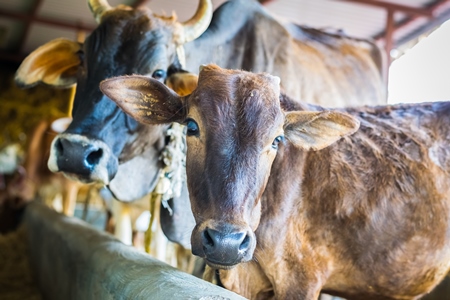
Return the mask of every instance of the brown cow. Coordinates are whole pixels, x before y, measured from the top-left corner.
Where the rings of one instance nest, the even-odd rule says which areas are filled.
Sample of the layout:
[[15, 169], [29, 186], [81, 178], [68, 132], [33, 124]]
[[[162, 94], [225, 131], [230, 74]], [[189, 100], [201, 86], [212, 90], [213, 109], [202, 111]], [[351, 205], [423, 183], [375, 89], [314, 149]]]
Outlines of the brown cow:
[[244, 296], [254, 299], [316, 299], [321, 291], [352, 299], [415, 299], [427, 293], [441, 281], [450, 268], [450, 161], [449, 143], [450, 129], [450, 102], [346, 109], [329, 111], [317, 106], [302, 104], [280, 95], [279, 78], [269, 75], [227, 70], [212, 65], [202, 68], [197, 89], [190, 96], [180, 97], [155, 80], [137, 76], [106, 80], [100, 88], [126, 112], [145, 124], [159, 124], [174, 120], [187, 125], [187, 182], [196, 225], [191, 237], [193, 253], [204, 258], [211, 267], [220, 269], [220, 278], [224, 286]]

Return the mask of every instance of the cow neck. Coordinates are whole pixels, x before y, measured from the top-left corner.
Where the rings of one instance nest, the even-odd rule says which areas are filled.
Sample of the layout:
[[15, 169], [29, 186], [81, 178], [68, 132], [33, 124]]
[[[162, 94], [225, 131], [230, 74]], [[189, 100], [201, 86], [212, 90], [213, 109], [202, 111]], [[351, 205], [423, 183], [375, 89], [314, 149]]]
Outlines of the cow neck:
[[[282, 145], [280, 145], [277, 155], [272, 165], [268, 182], [261, 200], [262, 214], [259, 228], [255, 233], [264, 235], [264, 232], [283, 232], [287, 229], [286, 225], [290, 218], [299, 218], [299, 207], [303, 206], [302, 199], [302, 187], [305, 171], [305, 163], [309, 157], [309, 153], [298, 148], [287, 141]], [[320, 106], [294, 101], [283, 93], [280, 96], [280, 105], [284, 111], [315, 111], [324, 110]]]
[[[299, 149], [288, 143], [279, 148], [278, 153], [273, 163], [267, 185], [262, 197], [261, 202], [262, 212], [260, 224], [256, 232], [257, 235], [266, 235], [266, 232], [276, 233], [277, 236], [287, 236], [282, 234], [287, 230], [287, 222], [292, 218], [297, 218], [298, 208], [301, 204], [301, 200], [303, 173], [304, 164], [307, 153]], [[258, 242], [264, 239], [258, 237]], [[276, 240], [272, 241], [276, 244]]]

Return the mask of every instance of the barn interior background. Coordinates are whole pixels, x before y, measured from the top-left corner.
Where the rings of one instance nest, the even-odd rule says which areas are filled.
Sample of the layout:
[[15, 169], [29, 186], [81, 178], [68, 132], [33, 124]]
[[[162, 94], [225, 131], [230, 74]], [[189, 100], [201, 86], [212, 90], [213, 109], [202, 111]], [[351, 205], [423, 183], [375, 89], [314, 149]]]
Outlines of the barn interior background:
[[[440, 35], [432, 40], [439, 40], [440, 45], [422, 46], [427, 52], [416, 50], [407, 51], [423, 39], [423, 44], [429, 43], [424, 38], [450, 18], [450, 0], [391, 0], [387, 1], [367, 0], [260, 0], [269, 11], [281, 19], [289, 20], [302, 25], [333, 30], [341, 30], [347, 35], [360, 38], [372, 38], [390, 54], [388, 57], [390, 61], [398, 59], [391, 69], [390, 102], [441, 100], [450, 97], [450, 87], [445, 82], [445, 76], [438, 70], [448, 70], [450, 63], [447, 53], [450, 46], [449, 35], [449, 25], [445, 26]], [[2, 131], [0, 138], [0, 145], [9, 142], [24, 143], [27, 137], [23, 135], [42, 117], [50, 115], [59, 116], [67, 113], [67, 102], [71, 92], [49, 90], [44, 87], [40, 87], [27, 91], [19, 91], [12, 82], [12, 75], [19, 64], [28, 53], [47, 42], [58, 37], [82, 40], [96, 26], [85, 0], [0, 0], [0, 47], [1, 79], [0, 88]], [[197, 0], [111, 0], [110, 5], [124, 4], [134, 6], [146, 5], [155, 12], [170, 14], [175, 11], [181, 21], [188, 19], [194, 12], [197, 4]], [[226, 0], [213, 0], [214, 8], [222, 4]], [[425, 90], [427, 100], [417, 89]], [[408, 51], [413, 58], [402, 57]], [[405, 91], [410, 93], [403, 97]]]
[[[430, 101], [450, 99], [450, 85], [446, 75], [450, 67], [450, 22], [445, 23], [450, 17], [450, 0], [259, 0], [264, 6], [278, 18], [317, 28], [326, 28], [332, 31], [339, 30], [350, 36], [361, 38], [370, 38], [377, 42], [387, 53], [387, 65], [391, 65], [390, 72], [387, 67], [385, 75], [389, 84], [389, 102]], [[0, 0], [0, 149], [9, 143], [18, 143], [22, 148], [26, 144], [28, 132], [43, 118], [54, 118], [68, 115], [70, 108], [69, 102], [73, 92], [70, 88], [57, 90], [43, 86], [39, 86], [26, 90], [21, 90], [15, 86], [13, 80], [15, 70], [27, 54], [50, 40], [61, 37], [82, 41], [96, 26], [95, 22], [85, 0]], [[136, 7], [142, 5], [150, 7], [155, 13], [170, 14], [175, 11], [181, 21], [191, 17], [197, 7], [197, 0], [108, 0], [111, 5], [125, 4]], [[212, 0], [215, 8], [226, 0]]]
[[[421, 40], [426, 44], [424, 38], [450, 18], [450, 0], [392, 0], [388, 1], [366, 0], [259, 0], [264, 6], [278, 18], [313, 27], [340, 30], [350, 36], [361, 38], [372, 38], [389, 53], [388, 62], [398, 59], [391, 70], [390, 102], [441, 100], [450, 97], [449, 85], [445, 83], [445, 78], [438, 70], [448, 70], [450, 63], [448, 56], [440, 59], [438, 55], [448, 53], [450, 30], [446, 25], [446, 31], [436, 38], [442, 44], [428, 46], [428, 52], [422, 54], [415, 50], [408, 51]], [[0, 97], [2, 128], [0, 139], [0, 146], [7, 142], [18, 142], [23, 145], [26, 140], [25, 134], [42, 117], [50, 115], [57, 117], [67, 113], [70, 91], [56, 91], [41, 87], [22, 92], [13, 85], [12, 78], [14, 71], [26, 55], [41, 45], [55, 38], [64, 37], [74, 40], [82, 40], [96, 25], [85, 0], [0, 0], [0, 56], [1, 70]], [[110, 0], [110, 5], [124, 4], [134, 6], [146, 5], [156, 13], [169, 14], [175, 11], [181, 21], [188, 19], [195, 12], [197, 0]], [[429, 96], [425, 99], [417, 92], [418, 88], [427, 91]], [[226, 0], [213, 0], [214, 7], [217, 7]], [[402, 57], [406, 52], [411, 52], [412, 58]], [[402, 96], [403, 91], [408, 91], [412, 96]], [[405, 65], [409, 66], [405, 74]], [[386, 67], [386, 79], [389, 73]], [[408, 62], [401, 63], [402, 59]], [[424, 85], [428, 83], [430, 87]]]

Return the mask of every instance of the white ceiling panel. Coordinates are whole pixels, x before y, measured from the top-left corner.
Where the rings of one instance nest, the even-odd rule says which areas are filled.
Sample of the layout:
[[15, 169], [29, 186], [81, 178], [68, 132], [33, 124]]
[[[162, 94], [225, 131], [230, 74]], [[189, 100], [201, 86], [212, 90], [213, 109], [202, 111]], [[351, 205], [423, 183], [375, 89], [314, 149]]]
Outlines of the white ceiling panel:
[[72, 40], [76, 40], [76, 35], [75, 31], [53, 26], [38, 24], [31, 26], [31, 27], [24, 46], [24, 51], [28, 52], [32, 51], [51, 40], [62, 37], [67, 38]]

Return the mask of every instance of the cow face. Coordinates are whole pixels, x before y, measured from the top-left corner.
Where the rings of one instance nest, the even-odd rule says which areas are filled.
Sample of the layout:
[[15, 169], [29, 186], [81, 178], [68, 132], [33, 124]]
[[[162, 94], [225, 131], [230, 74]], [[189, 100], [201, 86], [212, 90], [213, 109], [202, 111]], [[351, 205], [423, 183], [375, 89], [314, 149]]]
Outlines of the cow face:
[[260, 222], [265, 188], [270, 176], [271, 169], [277, 155], [291, 145], [302, 150], [319, 150], [333, 143], [345, 135], [355, 132], [359, 125], [358, 121], [346, 114], [326, 111], [316, 112], [301, 111], [284, 113], [280, 105], [279, 78], [265, 74], [256, 74], [240, 71], [223, 70], [213, 65], [202, 68], [197, 89], [189, 96], [181, 98], [156, 81], [143, 77], [126, 77], [110, 79], [101, 84], [102, 91], [117, 103], [124, 111], [133, 116], [140, 122], [148, 124], [159, 124], [169, 121], [183, 122], [187, 127], [187, 141], [188, 147], [186, 165], [188, 186], [192, 208], [196, 223], [191, 239], [193, 253], [204, 258], [210, 266], [217, 268], [230, 268], [239, 263], [251, 260], [256, 246], [255, 232]]
[[84, 182], [99, 182], [108, 185], [117, 198], [124, 201], [131, 201], [143, 196], [151, 190], [158, 176], [158, 159], [160, 151], [164, 145], [165, 126], [143, 126], [125, 114], [111, 101], [100, 92], [98, 85], [103, 79], [115, 76], [129, 74], [142, 74], [164, 82], [166, 75], [166, 71], [171, 64], [177, 63], [180, 46], [197, 37], [206, 29], [211, 19], [212, 7], [210, 1], [201, 0], [197, 13], [192, 19], [184, 23], [177, 22], [175, 17], [163, 17], [154, 15], [147, 8], [135, 9], [124, 6], [112, 8], [104, 1], [90, 0], [89, 5], [99, 25], [86, 40], [84, 44], [77, 43], [62, 39], [52, 41], [38, 49], [25, 59], [16, 74], [16, 82], [22, 86], [31, 86], [40, 82], [61, 87], [77, 84], [72, 113], [73, 121], [67, 130], [54, 139], [48, 166], [53, 172], [63, 172], [68, 176]]

